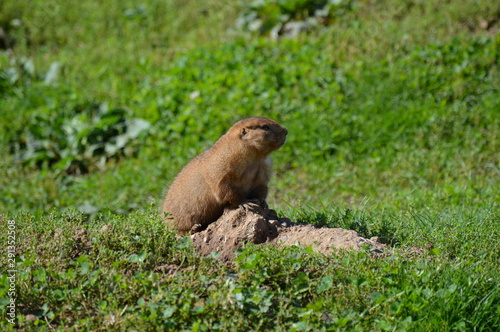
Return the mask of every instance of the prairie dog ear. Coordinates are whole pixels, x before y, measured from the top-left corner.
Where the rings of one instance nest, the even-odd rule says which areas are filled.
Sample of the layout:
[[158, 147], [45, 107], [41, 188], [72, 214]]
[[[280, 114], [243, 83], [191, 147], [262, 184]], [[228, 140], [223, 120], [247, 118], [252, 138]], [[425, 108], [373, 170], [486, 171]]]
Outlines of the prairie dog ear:
[[244, 137], [247, 133], [247, 132], [246, 128], [243, 128], [241, 129], [240, 138]]

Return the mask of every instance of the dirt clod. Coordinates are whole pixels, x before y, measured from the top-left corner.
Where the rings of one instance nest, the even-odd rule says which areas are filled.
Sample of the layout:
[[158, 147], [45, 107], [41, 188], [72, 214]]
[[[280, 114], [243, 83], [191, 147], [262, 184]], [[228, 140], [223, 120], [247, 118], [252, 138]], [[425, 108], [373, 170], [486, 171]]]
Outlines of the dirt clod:
[[219, 253], [218, 259], [222, 261], [231, 261], [235, 256], [234, 252], [246, 243], [261, 244], [269, 243], [277, 245], [293, 245], [299, 243], [304, 246], [312, 245], [317, 252], [327, 254], [337, 249], [358, 250], [364, 245], [368, 245], [373, 253], [381, 253], [384, 249], [384, 245], [378, 242], [378, 238], [364, 239], [356, 231], [339, 228], [317, 228], [312, 225], [297, 224], [292, 222], [287, 218], [278, 218], [275, 211], [263, 207], [253, 202], [248, 202], [236, 209], [228, 210], [215, 222], [209, 225], [205, 230], [194, 233], [191, 237], [198, 252], [206, 256], [215, 250]]
[[25, 316], [26, 321], [31, 322], [33, 322], [37, 320], [38, 318], [37, 316], [32, 314], [29, 314]]

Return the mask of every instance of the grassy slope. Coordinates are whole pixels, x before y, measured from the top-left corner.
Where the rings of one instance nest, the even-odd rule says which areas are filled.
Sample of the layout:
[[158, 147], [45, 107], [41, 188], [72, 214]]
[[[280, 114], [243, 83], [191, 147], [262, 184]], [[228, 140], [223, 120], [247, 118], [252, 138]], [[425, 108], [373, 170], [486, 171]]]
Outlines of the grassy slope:
[[[0, 23], [21, 17], [24, 27], [11, 32], [18, 40], [12, 56], [0, 55], [2, 73], [14, 57], [21, 66], [23, 55], [33, 59], [35, 70], [2, 91], [1, 148], [3, 154], [0, 207], [16, 222], [20, 257], [18, 295], [19, 313], [34, 313], [40, 319], [32, 324], [19, 317], [20, 326], [43, 325], [97, 328], [103, 320], [110, 327], [176, 328], [217, 328], [217, 324], [267, 329], [275, 325], [286, 330], [324, 327], [355, 329], [495, 329], [498, 325], [499, 294], [500, 220], [498, 214], [499, 51], [498, 26], [486, 30], [479, 26], [496, 18], [500, 8], [491, 1], [458, 3], [387, 1], [359, 2], [356, 10], [336, 20], [331, 27], [294, 40], [275, 43], [229, 32], [239, 9], [230, 2], [208, 1], [201, 7], [194, 1], [146, 2], [142, 9], [133, 2], [113, 1], [103, 6], [91, 0], [68, 8], [49, 1], [22, 2], [0, 4]], [[197, 255], [163, 228], [156, 212], [164, 187], [185, 162], [208, 146], [237, 119], [251, 115], [266, 115], [281, 121], [291, 132], [286, 146], [276, 153], [271, 205], [295, 220], [355, 229], [365, 236], [378, 235], [396, 247], [394, 256], [374, 261], [364, 253], [339, 254], [325, 259], [296, 249], [247, 248], [231, 272]], [[93, 103], [106, 103], [152, 122], [154, 130], [143, 141], [139, 155], [110, 165], [106, 170], [83, 176], [63, 176], [55, 170], [20, 167], [9, 153], [9, 145], [40, 113], [69, 116]], [[45, 84], [44, 75], [55, 60], [64, 64], [58, 83]], [[86, 201], [102, 213], [88, 217], [75, 210]], [[414, 246], [424, 248], [423, 256], [408, 254]], [[189, 98], [193, 91], [201, 93], [197, 99]]]

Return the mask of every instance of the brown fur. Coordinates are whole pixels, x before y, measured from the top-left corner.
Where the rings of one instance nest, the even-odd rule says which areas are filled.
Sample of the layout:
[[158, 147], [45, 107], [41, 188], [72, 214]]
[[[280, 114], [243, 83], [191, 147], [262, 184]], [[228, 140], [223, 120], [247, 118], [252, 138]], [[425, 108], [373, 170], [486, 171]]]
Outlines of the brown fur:
[[240, 121], [235, 124], [210, 148], [193, 159], [177, 176], [170, 187], [163, 204], [163, 210], [167, 222], [172, 222], [178, 233], [186, 233], [198, 224], [203, 228], [218, 219], [222, 214], [225, 208], [230, 207], [234, 208], [249, 199], [266, 200], [271, 169], [269, 154], [278, 149], [285, 143], [287, 130], [273, 120], [263, 117], [252, 117]]

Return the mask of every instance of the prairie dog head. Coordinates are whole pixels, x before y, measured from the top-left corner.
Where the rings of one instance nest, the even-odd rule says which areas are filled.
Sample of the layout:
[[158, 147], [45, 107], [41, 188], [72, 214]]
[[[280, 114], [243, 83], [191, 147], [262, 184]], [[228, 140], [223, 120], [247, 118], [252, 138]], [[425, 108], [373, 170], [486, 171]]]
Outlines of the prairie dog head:
[[287, 129], [270, 119], [265, 117], [254, 117], [250, 118], [244, 119], [235, 124], [229, 131], [235, 130], [241, 143], [255, 150], [259, 154], [266, 155], [280, 148], [286, 142]]

